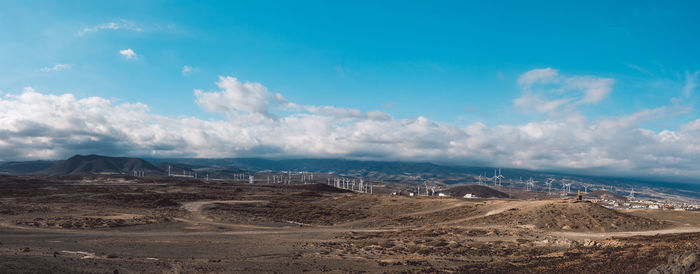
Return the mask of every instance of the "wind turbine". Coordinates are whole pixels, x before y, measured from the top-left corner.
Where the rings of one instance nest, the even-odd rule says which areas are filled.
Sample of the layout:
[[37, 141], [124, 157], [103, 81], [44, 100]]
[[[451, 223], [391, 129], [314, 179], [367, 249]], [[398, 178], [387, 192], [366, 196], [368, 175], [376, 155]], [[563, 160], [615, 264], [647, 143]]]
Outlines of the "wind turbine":
[[498, 175], [496, 176], [497, 182], [497, 184], [499, 187], [502, 186], [502, 179], [504, 178], [506, 178], [502, 175], [500, 167], [499, 169], [498, 167]]
[[525, 185], [524, 184], [522, 180], [522, 177], [519, 178], [519, 182], [521, 185]]
[[493, 179], [492, 177], [494, 183], [494, 187], [497, 187], [498, 183], [498, 178], [497, 169], [494, 169], [494, 174]]
[[570, 192], [570, 188], [572, 184], [570, 183], [566, 183], [562, 185], [562, 196], [564, 196]]
[[546, 182], [545, 183], [545, 184], [548, 188], [548, 195], [551, 195], [551, 186], [552, 184], [555, 180], [552, 178], [548, 178]]
[[629, 195], [629, 197], [630, 199], [634, 199], [635, 198], [634, 196], [635, 192], [633, 187]]

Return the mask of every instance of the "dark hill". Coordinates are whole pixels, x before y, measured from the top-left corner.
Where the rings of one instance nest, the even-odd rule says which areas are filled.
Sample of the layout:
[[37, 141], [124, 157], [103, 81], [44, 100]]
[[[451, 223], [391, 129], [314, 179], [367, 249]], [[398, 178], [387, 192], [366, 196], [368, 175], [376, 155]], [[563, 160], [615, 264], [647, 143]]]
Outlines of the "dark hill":
[[469, 193], [473, 194], [480, 198], [493, 198], [491, 197], [500, 198], [507, 198], [508, 194], [499, 191], [486, 186], [476, 185], [466, 185], [464, 186], [457, 186], [448, 189], [442, 192], [451, 195], [449, 196], [458, 197], [462, 197]]
[[11, 174], [17, 174], [21, 175], [28, 174], [43, 170], [48, 168], [56, 164], [56, 161], [27, 161], [25, 162], [8, 162], [0, 165], [0, 172], [7, 172]]
[[72, 174], [125, 174], [130, 175], [134, 170], [139, 171], [143, 171], [148, 175], [160, 174], [162, 171], [150, 163], [138, 158], [116, 157], [112, 157], [96, 155], [76, 155], [66, 160], [60, 161], [53, 166], [35, 173], [37, 175], [60, 176]]

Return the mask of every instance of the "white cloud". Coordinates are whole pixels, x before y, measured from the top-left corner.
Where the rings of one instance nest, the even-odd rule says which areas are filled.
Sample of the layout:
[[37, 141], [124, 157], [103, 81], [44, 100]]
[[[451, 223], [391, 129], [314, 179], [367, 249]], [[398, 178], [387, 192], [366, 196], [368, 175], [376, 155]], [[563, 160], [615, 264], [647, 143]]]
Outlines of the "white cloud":
[[380, 111], [363, 111], [339, 107], [297, 105], [270, 91], [260, 83], [242, 82], [235, 78], [221, 76], [217, 82], [218, 90], [209, 92], [195, 91], [196, 102], [206, 111], [223, 114], [221, 119], [205, 120], [192, 117], [173, 118], [152, 113], [147, 105], [139, 103], [119, 103], [99, 97], [77, 98], [70, 94], [56, 95], [44, 94], [27, 87], [22, 93], [5, 95], [0, 100], [0, 160], [60, 158], [76, 153], [94, 153], [162, 157], [234, 157], [238, 156], [287, 157], [336, 157], [383, 160], [433, 160], [546, 170], [573, 170], [595, 174], [688, 176], [700, 179], [700, 119], [688, 123], [675, 130], [650, 131], [640, 126], [645, 122], [685, 111], [674, 106], [648, 110], [626, 116], [590, 121], [580, 115], [575, 114], [517, 125], [487, 126], [479, 122], [463, 127], [431, 120], [424, 117], [399, 119]]
[[40, 70], [43, 72], [50, 72], [64, 70], [72, 68], [75, 65], [69, 64], [59, 64], [54, 64], [56, 65], [49, 67], [45, 67]]
[[181, 71], [182, 75], [185, 76], [190, 75], [193, 71], [194, 70], [193, 67], [185, 65], [184, 65]]
[[698, 76], [700, 75], [700, 71], [696, 71], [693, 73], [687, 72], [685, 74], [686, 82], [683, 88], [683, 95], [686, 97], [690, 97], [697, 86]]
[[198, 90], [194, 91], [197, 103], [205, 110], [209, 112], [231, 115], [242, 114], [241, 112], [253, 115], [261, 115], [268, 118], [274, 117], [269, 111], [270, 103], [283, 103], [286, 101], [281, 94], [269, 92], [262, 84], [255, 82], [247, 82], [243, 83], [239, 82], [237, 78], [228, 76], [228, 77], [220, 76], [217, 85], [221, 91], [205, 92]]
[[120, 52], [118, 53], [123, 56], [127, 59], [133, 59], [137, 57], [137, 54], [131, 49], [129, 48], [118, 51]]
[[90, 33], [94, 33], [98, 32], [102, 30], [127, 30], [139, 32], [143, 32], [143, 29], [132, 22], [123, 19], [118, 22], [110, 22], [93, 26], [91, 27], [87, 27], [79, 31], [77, 35], [84, 35]]
[[514, 100], [515, 104], [524, 108], [531, 109], [544, 113], [551, 113], [559, 111], [563, 109], [570, 110], [581, 104], [596, 103], [606, 98], [612, 90], [615, 80], [610, 78], [604, 78], [592, 76], [573, 76], [561, 75], [556, 69], [548, 68], [543, 69], [533, 69], [521, 75], [518, 79], [518, 83], [523, 91], [522, 96]]
[[615, 82], [615, 79], [605, 78], [601, 78], [589, 76], [584, 76], [582, 77], [572, 77], [565, 79], [565, 84], [564, 88], [567, 89], [579, 90], [583, 92], [583, 98], [578, 101], [579, 104], [584, 103], [593, 103], [598, 102], [602, 100], [607, 97], [612, 90], [612, 86]]
[[530, 108], [534, 108], [536, 111], [544, 113], [552, 112], [558, 109], [562, 106], [572, 101], [574, 99], [564, 99], [548, 100], [533, 94], [527, 93], [518, 98], [513, 101], [517, 105]]
[[550, 83], [556, 81], [559, 76], [558, 70], [547, 67], [543, 69], [534, 69], [527, 72], [523, 74], [518, 78], [518, 82], [521, 86], [528, 87], [534, 84], [545, 84]]

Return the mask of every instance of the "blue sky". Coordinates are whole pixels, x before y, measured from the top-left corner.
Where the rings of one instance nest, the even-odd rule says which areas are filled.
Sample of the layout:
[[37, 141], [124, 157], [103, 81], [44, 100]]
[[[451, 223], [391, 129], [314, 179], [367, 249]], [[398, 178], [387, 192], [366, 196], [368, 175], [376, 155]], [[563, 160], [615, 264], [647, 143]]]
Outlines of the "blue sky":
[[[244, 2], [104, 1], [6, 1], [0, 13], [0, 88], [4, 95], [19, 96], [28, 87], [44, 96], [70, 94], [76, 98], [99, 97], [110, 101], [112, 105], [140, 103], [148, 107], [148, 118], [139, 119], [149, 126], [159, 124], [152, 115], [180, 120], [192, 118], [202, 122], [226, 122], [247, 129], [260, 125], [260, 119], [239, 115], [255, 113], [234, 102], [225, 104], [231, 111], [208, 105], [194, 91], [227, 93], [222, 83], [236, 84], [221, 77], [235, 77], [239, 83], [260, 83], [266, 91], [242, 88], [231, 92], [279, 93], [285, 100], [262, 102], [276, 120], [314, 114], [307, 106], [323, 106], [367, 112], [380, 111], [399, 123], [419, 118], [463, 131], [445, 140], [452, 147], [404, 154], [366, 154], [377, 149], [362, 146], [328, 147], [299, 151], [263, 141], [261, 136], [249, 135], [253, 143], [228, 144], [224, 154], [195, 152], [161, 154], [205, 157], [257, 155], [262, 151], [275, 151], [277, 156], [368, 157], [411, 159], [450, 160], [528, 168], [583, 169], [598, 168], [601, 164], [562, 163], [526, 164], [546, 158], [547, 147], [517, 161], [499, 157], [506, 151], [482, 151], [472, 144], [465, 150], [455, 149], [462, 136], [477, 136], [467, 128], [482, 124], [493, 131], [535, 123], [541, 125], [578, 118], [587, 119], [581, 128], [598, 128], [608, 120], [622, 121], [642, 112], [655, 112], [632, 126], [630, 131], [649, 130], [658, 135], [654, 144], [665, 150], [659, 134], [665, 130], [680, 133], [699, 117], [696, 84], [700, 69], [698, 44], [700, 37], [697, 2], [637, 1], [620, 2], [504, 1], [473, 2], [349, 1], [248, 1]], [[8, 150], [2, 160], [14, 158], [61, 157], [72, 152], [88, 150], [80, 142], [63, 140], [30, 152], [35, 143], [21, 145], [30, 150]], [[523, 74], [549, 68], [557, 75], [533, 86], [523, 84]], [[602, 97], [591, 100], [580, 99], [593, 82], [603, 86]], [[608, 155], [621, 168], [638, 171], [643, 165], [630, 163], [631, 159]], [[126, 154], [147, 154], [170, 145], [154, 144], [147, 145], [131, 140], [143, 148]], [[416, 140], [414, 144], [402, 143], [385, 151], [409, 151], [428, 140]], [[363, 125], [361, 120], [339, 120], [332, 123], [334, 129], [350, 130], [346, 124]], [[19, 97], [8, 97], [4, 112], [8, 117], [20, 111], [8, 106]], [[560, 99], [568, 103], [548, 110], [535, 108]], [[693, 149], [689, 155], [677, 156], [688, 163], [698, 158]], [[592, 143], [577, 152], [586, 153], [600, 150]], [[527, 142], [510, 145], [515, 149], [534, 145]], [[231, 93], [218, 99], [236, 100], [238, 95]], [[311, 138], [308, 130], [293, 140]], [[691, 176], [680, 171], [667, 171], [679, 176]], [[88, 139], [104, 138], [81, 132]], [[643, 155], [659, 156], [654, 151], [644, 151]], [[389, 141], [372, 139], [370, 145]], [[369, 133], [354, 127], [355, 134]], [[682, 148], [696, 143], [674, 144]], [[576, 85], [583, 78], [591, 83]]]
[[[642, 3], [635, 1], [612, 6], [605, 2], [560, 5], [559, 1], [536, 3], [502, 2], [488, 4], [455, 2], [432, 4], [400, 1], [382, 3], [279, 2], [204, 4], [136, 1], [107, 4], [102, 2], [38, 2], [28, 5], [22, 2], [8, 2], [2, 16], [2, 75], [2, 90], [11, 91], [30, 85], [46, 91], [67, 91], [80, 95], [96, 95], [146, 103], [159, 113], [201, 115], [192, 105], [191, 90], [211, 88], [218, 75], [233, 75], [241, 79], [260, 82], [296, 101], [309, 104], [326, 104], [370, 110], [392, 105], [387, 111], [399, 117], [424, 116], [442, 121], [465, 123], [476, 121], [493, 122], [510, 122], [512, 117], [500, 117], [518, 92], [515, 80], [523, 71], [549, 66], [573, 74], [589, 74], [616, 78], [618, 82], [609, 104], [596, 105], [590, 115], [618, 115], [666, 103], [672, 97], [677, 97], [685, 82], [685, 72], [700, 69], [697, 47], [700, 27], [693, 15], [698, 9], [694, 4]], [[78, 36], [79, 30], [111, 22], [121, 23], [125, 21], [144, 30], [140, 32], [126, 30], [102, 31]], [[49, 75], [36, 70], [59, 63], [75, 64], [71, 70]], [[131, 48], [141, 57], [137, 60], [123, 60], [116, 52], [123, 48]], [[183, 65], [195, 67], [199, 70], [188, 77], [180, 77]]]

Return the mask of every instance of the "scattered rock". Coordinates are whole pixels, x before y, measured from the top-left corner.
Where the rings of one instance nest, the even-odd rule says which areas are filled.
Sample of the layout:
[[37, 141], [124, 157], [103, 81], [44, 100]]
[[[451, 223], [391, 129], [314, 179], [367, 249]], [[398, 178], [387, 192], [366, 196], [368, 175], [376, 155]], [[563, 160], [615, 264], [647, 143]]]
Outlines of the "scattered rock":
[[652, 274], [686, 274], [684, 273], [700, 274], [700, 252], [697, 251], [693, 252], [688, 252], [681, 255], [670, 255], [668, 259], [668, 263], [663, 265], [658, 266], [647, 273]]
[[595, 241], [588, 239], [586, 239], [582, 241], [581, 245], [585, 247], [593, 247], [598, 245], [599, 244]]

